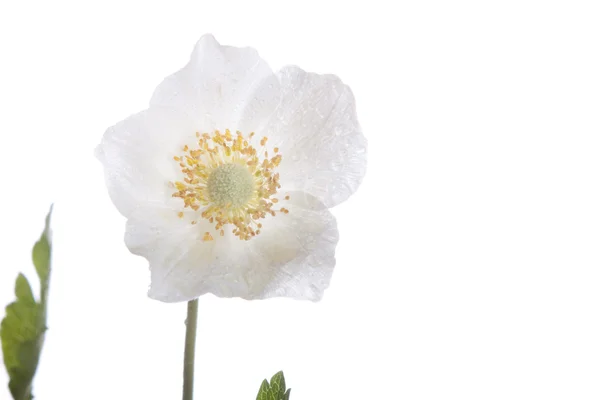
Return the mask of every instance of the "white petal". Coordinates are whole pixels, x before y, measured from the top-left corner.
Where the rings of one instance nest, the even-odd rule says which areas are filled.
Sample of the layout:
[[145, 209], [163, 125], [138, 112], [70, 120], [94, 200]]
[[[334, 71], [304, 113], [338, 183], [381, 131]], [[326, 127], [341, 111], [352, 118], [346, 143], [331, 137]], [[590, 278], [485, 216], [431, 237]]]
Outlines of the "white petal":
[[[165, 207], [148, 205], [137, 209], [128, 220], [125, 238], [125, 243], [131, 252], [149, 259], [152, 278], [152, 285], [150, 291], [150, 297], [169, 302], [187, 301], [196, 297], [194, 290], [208, 290], [201, 281], [194, 281], [196, 286], [190, 286], [191, 278], [197, 277], [197, 271], [204, 271], [212, 258], [215, 242], [205, 242], [201, 240], [205, 231], [212, 228], [208, 223], [192, 225], [188, 218], [181, 219], [176, 217], [176, 211]], [[185, 264], [187, 268], [181, 268]]]
[[367, 143], [357, 120], [354, 97], [349, 87], [334, 75], [320, 75], [306, 72], [297, 67], [284, 67], [278, 74], [281, 82], [282, 98], [280, 106], [276, 111], [268, 125], [267, 136], [279, 145], [283, 158], [280, 168], [282, 185], [286, 188], [307, 192], [315, 196], [328, 207], [335, 206], [345, 200], [356, 191], [366, 171], [366, 153]]
[[290, 212], [261, 220], [263, 227], [260, 234], [248, 241], [241, 241], [229, 234], [224, 237], [214, 234], [215, 241], [203, 242], [201, 238], [206, 230], [214, 233], [214, 227], [206, 223], [191, 225], [183, 219], [179, 221], [170, 210], [140, 209], [128, 220], [126, 242], [131, 251], [147, 258], [150, 264], [152, 282], [149, 297], [166, 302], [187, 301], [209, 292], [221, 297], [241, 297], [247, 299], [259, 299], [271, 297], [290, 297], [298, 299], [319, 300], [329, 283], [335, 262], [335, 249], [338, 239], [338, 234], [335, 219], [313, 196], [293, 192], [286, 206]]
[[185, 115], [170, 109], [156, 107], [131, 116], [106, 131], [100, 144], [96, 150], [96, 155], [104, 165], [105, 177], [110, 197], [117, 208], [125, 217], [129, 216], [138, 205], [148, 202], [164, 204], [174, 202], [171, 196], [173, 189], [168, 186], [169, 181], [179, 180], [181, 174], [172, 156], [181, 154], [181, 146], [194, 140], [196, 131], [192, 122]]
[[257, 130], [273, 111], [279, 102], [278, 80], [266, 62], [260, 57], [255, 49], [221, 46], [212, 35], [205, 35], [197, 42], [188, 64], [181, 70], [166, 78], [156, 89], [151, 100], [151, 106], [167, 106], [182, 110], [195, 120], [202, 131], [210, 131], [217, 129], [243, 130], [245, 134], [249, 130]]

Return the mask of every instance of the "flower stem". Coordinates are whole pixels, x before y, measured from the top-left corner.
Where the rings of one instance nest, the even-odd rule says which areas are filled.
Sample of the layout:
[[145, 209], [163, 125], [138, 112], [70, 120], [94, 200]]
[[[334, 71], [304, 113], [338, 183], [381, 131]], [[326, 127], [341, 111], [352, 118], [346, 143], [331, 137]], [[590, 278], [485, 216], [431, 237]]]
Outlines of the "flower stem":
[[195, 348], [198, 313], [198, 299], [189, 301], [187, 307], [186, 331], [185, 340], [184, 363], [183, 400], [193, 400], [194, 372]]

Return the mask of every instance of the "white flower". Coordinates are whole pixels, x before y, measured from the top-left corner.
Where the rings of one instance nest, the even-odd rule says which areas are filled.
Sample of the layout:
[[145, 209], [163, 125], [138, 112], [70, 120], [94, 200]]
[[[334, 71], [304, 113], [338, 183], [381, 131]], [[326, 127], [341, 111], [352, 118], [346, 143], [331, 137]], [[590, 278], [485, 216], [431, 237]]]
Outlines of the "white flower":
[[366, 141], [357, 122], [354, 99], [350, 89], [335, 76], [308, 73], [296, 67], [285, 67], [275, 75], [254, 49], [222, 46], [209, 34], [199, 40], [187, 65], [163, 81], [152, 96], [149, 108], [124, 120], [106, 131], [96, 153], [103, 164], [110, 197], [127, 222], [125, 241], [131, 252], [149, 259], [151, 274], [150, 297], [167, 302], [188, 301], [208, 292], [223, 297], [257, 299], [278, 296], [318, 300], [329, 283], [334, 266], [338, 233], [335, 219], [328, 209], [347, 199], [359, 186], [366, 169]]

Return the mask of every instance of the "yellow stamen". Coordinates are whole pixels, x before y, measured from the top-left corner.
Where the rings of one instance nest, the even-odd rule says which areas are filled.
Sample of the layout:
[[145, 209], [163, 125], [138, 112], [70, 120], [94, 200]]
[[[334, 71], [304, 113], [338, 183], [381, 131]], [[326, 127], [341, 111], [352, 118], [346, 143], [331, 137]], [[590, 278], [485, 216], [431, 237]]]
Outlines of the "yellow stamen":
[[[183, 208], [189, 208], [197, 212], [197, 216], [214, 225], [220, 236], [225, 236], [224, 227], [230, 224], [233, 234], [241, 240], [247, 240], [259, 234], [262, 224], [257, 221], [280, 212], [287, 214], [288, 210], [284, 208], [277, 210], [271, 207], [280, 200], [274, 197], [281, 186], [279, 182], [279, 173], [275, 172], [282, 158], [278, 148], [273, 149], [275, 156], [268, 158], [268, 150], [260, 152], [251, 144], [254, 132], [247, 137], [237, 130], [235, 135], [227, 128], [223, 134], [216, 129], [212, 134], [196, 132], [197, 140], [193, 146], [183, 146], [184, 155], [173, 157], [180, 167], [182, 175], [181, 180], [169, 183], [176, 190], [171, 196], [182, 199]], [[215, 240], [207, 231], [202, 238], [203, 241]], [[259, 144], [264, 147], [269, 139], [263, 136]], [[180, 211], [178, 215], [181, 219], [184, 213]], [[190, 223], [195, 224], [199, 221], [195, 219]]]

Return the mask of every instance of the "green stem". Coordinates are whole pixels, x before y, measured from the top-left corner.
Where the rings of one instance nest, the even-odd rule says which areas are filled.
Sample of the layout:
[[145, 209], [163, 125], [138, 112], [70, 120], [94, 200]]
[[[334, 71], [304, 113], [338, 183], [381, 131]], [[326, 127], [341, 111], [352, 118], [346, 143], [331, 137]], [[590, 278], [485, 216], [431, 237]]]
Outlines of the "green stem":
[[194, 372], [195, 348], [198, 314], [198, 299], [196, 299], [188, 302], [187, 310], [186, 329], [185, 343], [184, 362], [183, 400], [193, 400]]

